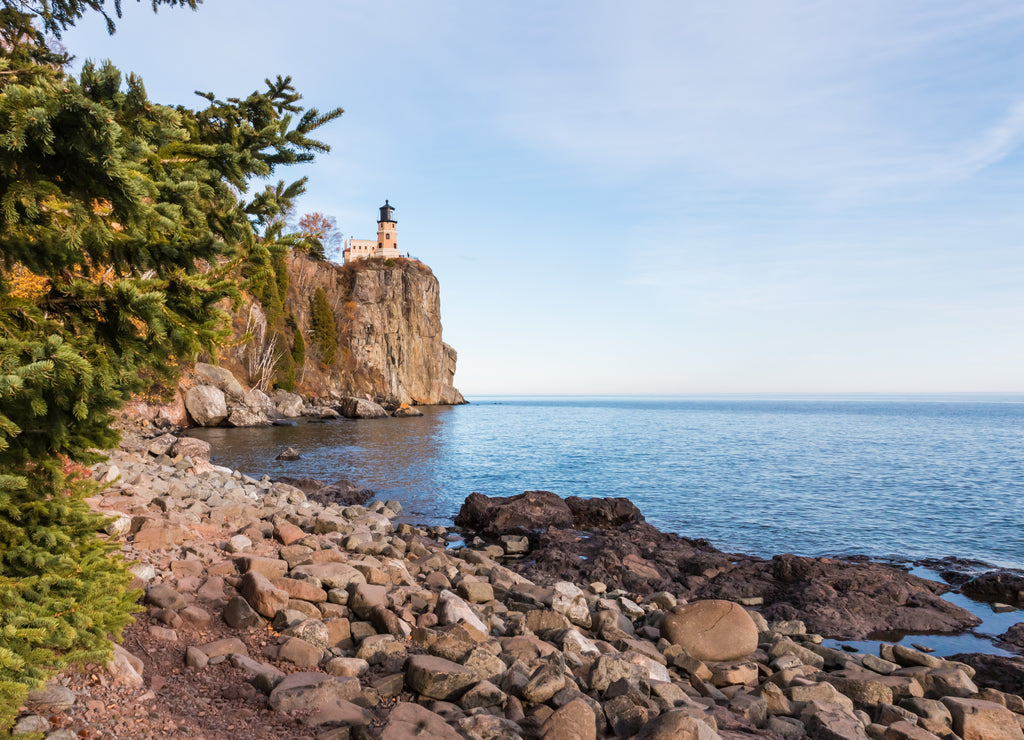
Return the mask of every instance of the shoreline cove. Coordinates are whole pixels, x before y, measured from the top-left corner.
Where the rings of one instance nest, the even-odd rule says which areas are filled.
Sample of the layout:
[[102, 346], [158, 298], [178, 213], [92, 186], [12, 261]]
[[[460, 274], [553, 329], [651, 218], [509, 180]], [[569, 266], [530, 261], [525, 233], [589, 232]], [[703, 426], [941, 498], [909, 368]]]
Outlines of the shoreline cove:
[[[347, 479], [402, 502], [406, 512], [422, 523], [447, 524], [470, 492], [501, 497], [537, 488], [582, 497], [626, 496], [661, 530], [704, 537], [722, 548], [766, 556], [785, 550], [808, 556], [856, 556], [912, 562], [947, 557], [983, 561], [999, 568], [1024, 568], [1024, 546], [1017, 534], [1022, 523], [1024, 464], [1024, 406], [1017, 396], [957, 396], [649, 397], [478, 397], [462, 407], [423, 407], [425, 418], [305, 424], [290, 428], [188, 430], [189, 434], [210, 441], [217, 461], [234, 468], [277, 476]], [[288, 445], [300, 449], [303, 459], [286, 465], [272, 458]]]

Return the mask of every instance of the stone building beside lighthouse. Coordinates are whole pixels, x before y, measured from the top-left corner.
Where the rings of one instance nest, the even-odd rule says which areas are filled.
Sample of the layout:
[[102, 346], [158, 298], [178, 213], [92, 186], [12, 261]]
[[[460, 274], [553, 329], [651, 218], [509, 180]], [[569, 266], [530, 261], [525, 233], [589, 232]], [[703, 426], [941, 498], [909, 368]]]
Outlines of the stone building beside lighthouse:
[[394, 216], [394, 209], [386, 199], [385, 204], [379, 208], [377, 240], [356, 239], [352, 238], [347, 240], [343, 253], [344, 263], [370, 258], [399, 258], [403, 255], [398, 251], [396, 222]]

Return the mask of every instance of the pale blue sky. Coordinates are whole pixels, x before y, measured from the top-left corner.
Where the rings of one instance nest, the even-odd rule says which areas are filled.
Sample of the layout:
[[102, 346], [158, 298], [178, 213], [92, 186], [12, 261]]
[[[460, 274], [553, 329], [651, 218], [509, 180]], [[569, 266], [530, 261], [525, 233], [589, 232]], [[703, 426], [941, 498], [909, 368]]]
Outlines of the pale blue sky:
[[346, 236], [373, 238], [378, 205], [387, 197], [396, 208], [400, 245], [431, 265], [441, 282], [445, 339], [460, 351], [456, 384], [466, 393], [1021, 392], [1024, 385], [1024, 7], [1018, 0], [916, 1], [583, 2], [384, 2], [208, 0], [197, 13], [127, 3], [117, 34], [109, 38], [99, 17], [90, 17], [63, 37], [69, 52], [140, 73], [154, 101], [198, 105], [193, 90], [245, 95], [276, 74], [291, 74], [307, 105], [347, 110], [321, 134], [333, 151], [300, 173], [310, 175], [310, 189], [298, 210], [332, 213]]

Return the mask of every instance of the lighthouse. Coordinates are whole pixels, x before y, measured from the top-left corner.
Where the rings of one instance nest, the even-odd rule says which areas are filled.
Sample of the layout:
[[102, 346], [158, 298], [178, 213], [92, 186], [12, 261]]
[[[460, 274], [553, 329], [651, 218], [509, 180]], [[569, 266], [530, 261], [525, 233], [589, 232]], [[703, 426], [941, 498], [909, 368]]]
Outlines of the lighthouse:
[[357, 260], [370, 258], [393, 259], [402, 257], [397, 244], [397, 223], [394, 216], [395, 210], [386, 199], [384, 205], [379, 208], [377, 240], [359, 239], [350, 238], [344, 250], [344, 261], [348, 263]]
[[397, 226], [394, 217], [394, 209], [386, 198], [385, 204], [379, 208], [380, 215], [378, 220], [377, 249], [380, 254], [375, 256], [379, 256], [383, 258], [390, 258], [401, 257], [397, 245]]

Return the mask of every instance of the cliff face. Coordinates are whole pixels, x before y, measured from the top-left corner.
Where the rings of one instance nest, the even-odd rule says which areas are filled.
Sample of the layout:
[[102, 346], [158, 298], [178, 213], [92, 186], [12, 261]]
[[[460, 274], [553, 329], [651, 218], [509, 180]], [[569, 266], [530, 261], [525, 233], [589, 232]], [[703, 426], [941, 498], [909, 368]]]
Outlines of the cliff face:
[[[296, 371], [296, 390], [303, 393], [354, 395], [367, 395], [394, 403], [437, 404], [465, 403], [453, 384], [457, 352], [442, 341], [439, 283], [429, 268], [416, 260], [366, 260], [345, 266], [312, 260], [301, 254], [291, 254], [287, 260], [288, 282], [285, 310], [295, 317], [295, 331], [302, 331], [307, 349], [305, 363]], [[338, 336], [338, 355], [330, 365], [325, 365], [312, 342], [312, 297], [318, 288], [323, 290], [335, 318]]]

